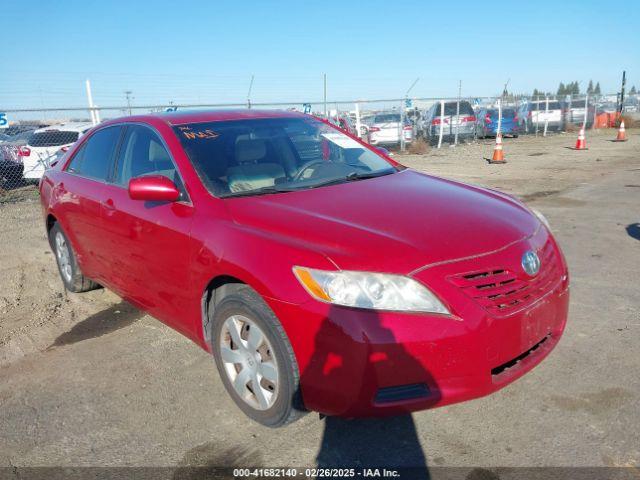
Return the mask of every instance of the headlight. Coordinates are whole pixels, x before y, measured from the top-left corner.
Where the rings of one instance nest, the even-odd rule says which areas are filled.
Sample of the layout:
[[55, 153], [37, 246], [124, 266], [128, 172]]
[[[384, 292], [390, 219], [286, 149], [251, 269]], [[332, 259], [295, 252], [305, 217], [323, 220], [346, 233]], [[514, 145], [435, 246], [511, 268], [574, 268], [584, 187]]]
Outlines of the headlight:
[[379, 310], [425, 312], [444, 314], [450, 313], [438, 298], [423, 285], [408, 277], [397, 275], [349, 271], [326, 271], [294, 266], [293, 271], [300, 282], [310, 295], [321, 301], [334, 304], [353, 307]]
[[534, 208], [529, 207], [532, 213], [545, 225], [548, 230], [552, 230], [550, 224], [545, 216], [538, 210]]

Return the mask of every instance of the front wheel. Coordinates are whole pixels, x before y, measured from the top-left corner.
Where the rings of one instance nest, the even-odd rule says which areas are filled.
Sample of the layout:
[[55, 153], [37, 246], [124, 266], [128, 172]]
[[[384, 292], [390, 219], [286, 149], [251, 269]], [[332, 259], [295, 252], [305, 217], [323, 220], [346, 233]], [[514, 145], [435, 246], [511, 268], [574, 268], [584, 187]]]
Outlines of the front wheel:
[[77, 263], [76, 256], [66, 235], [61, 228], [58, 223], [55, 223], [49, 232], [49, 241], [55, 255], [60, 276], [66, 289], [71, 292], [76, 293], [84, 292], [95, 289], [101, 286], [83, 275]]
[[226, 296], [214, 306], [212, 337], [212, 346], [217, 366], [225, 388], [239, 408], [249, 417], [265, 426], [274, 427], [283, 426], [294, 421], [304, 414], [299, 387], [299, 372], [293, 350], [282, 326], [273, 312], [258, 294], [248, 286], [243, 286]]

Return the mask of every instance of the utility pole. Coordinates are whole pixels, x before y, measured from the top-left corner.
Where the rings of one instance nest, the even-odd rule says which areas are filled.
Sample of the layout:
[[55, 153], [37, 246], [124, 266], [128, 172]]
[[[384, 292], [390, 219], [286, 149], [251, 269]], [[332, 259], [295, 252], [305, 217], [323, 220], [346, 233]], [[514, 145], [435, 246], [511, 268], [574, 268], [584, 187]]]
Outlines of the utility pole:
[[622, 82], [621, 90], [620, 95], [620, 99], [618, 107], [618, 112], [622, 114], [624, 99], [625, 94], [626, 76], [626, 71], [623, 71]]
[[502, 95], [503, 100], [507, 95], [508, 93], [507, 88], [510, 81], [510, 78], [509, 78], [504, 85]]
[[251, 102], [250, 97], [251, 99], [251, 93], [254, 80], [254, 76], [252, 73], [250, 83], [247, 96], [247, 108], [250, 109], [251, 109]]
[[124, 92], [126, 97], [128, 112], [130, 116], [132, 115], [131, 102], [132, 98], [132, 91], [128, 90]]

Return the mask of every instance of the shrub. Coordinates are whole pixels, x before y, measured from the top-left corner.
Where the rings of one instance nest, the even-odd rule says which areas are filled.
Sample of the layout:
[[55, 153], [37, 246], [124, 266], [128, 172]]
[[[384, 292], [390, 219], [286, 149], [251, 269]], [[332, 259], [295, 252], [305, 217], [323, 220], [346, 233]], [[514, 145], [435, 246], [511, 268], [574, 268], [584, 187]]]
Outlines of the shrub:
[[429, 144], [422, 138], [418, 138], [408, 145], [407, 150], [409, 154], [419, 155], [423, 155], [429, 152], [430, 148]]

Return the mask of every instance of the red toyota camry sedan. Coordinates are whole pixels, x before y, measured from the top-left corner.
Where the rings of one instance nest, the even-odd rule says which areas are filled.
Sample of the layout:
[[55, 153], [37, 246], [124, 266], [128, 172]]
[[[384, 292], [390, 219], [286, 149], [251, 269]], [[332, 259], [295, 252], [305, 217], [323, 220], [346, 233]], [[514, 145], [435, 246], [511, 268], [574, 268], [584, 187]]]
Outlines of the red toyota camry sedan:
[[520, 377], [544, 359], [559, 341], [567, 319], [569, 293], [567, 264], [543, 217], [505, 194], [423, 174], [403, 166], [325, 121], [293, 112], [245, 111], [186, 112], [128, 117], [102, 123], [89, 132], [46, 172], [39, 186], [46, 228], [64, 286], [73, 293], [104, 286], [191, 339], [213, 355], [227, 392], [249, 417], [268, 426], [282, 426], [308, 410], [347, 417], [391, 415], [467, 400], [492, 393]]

